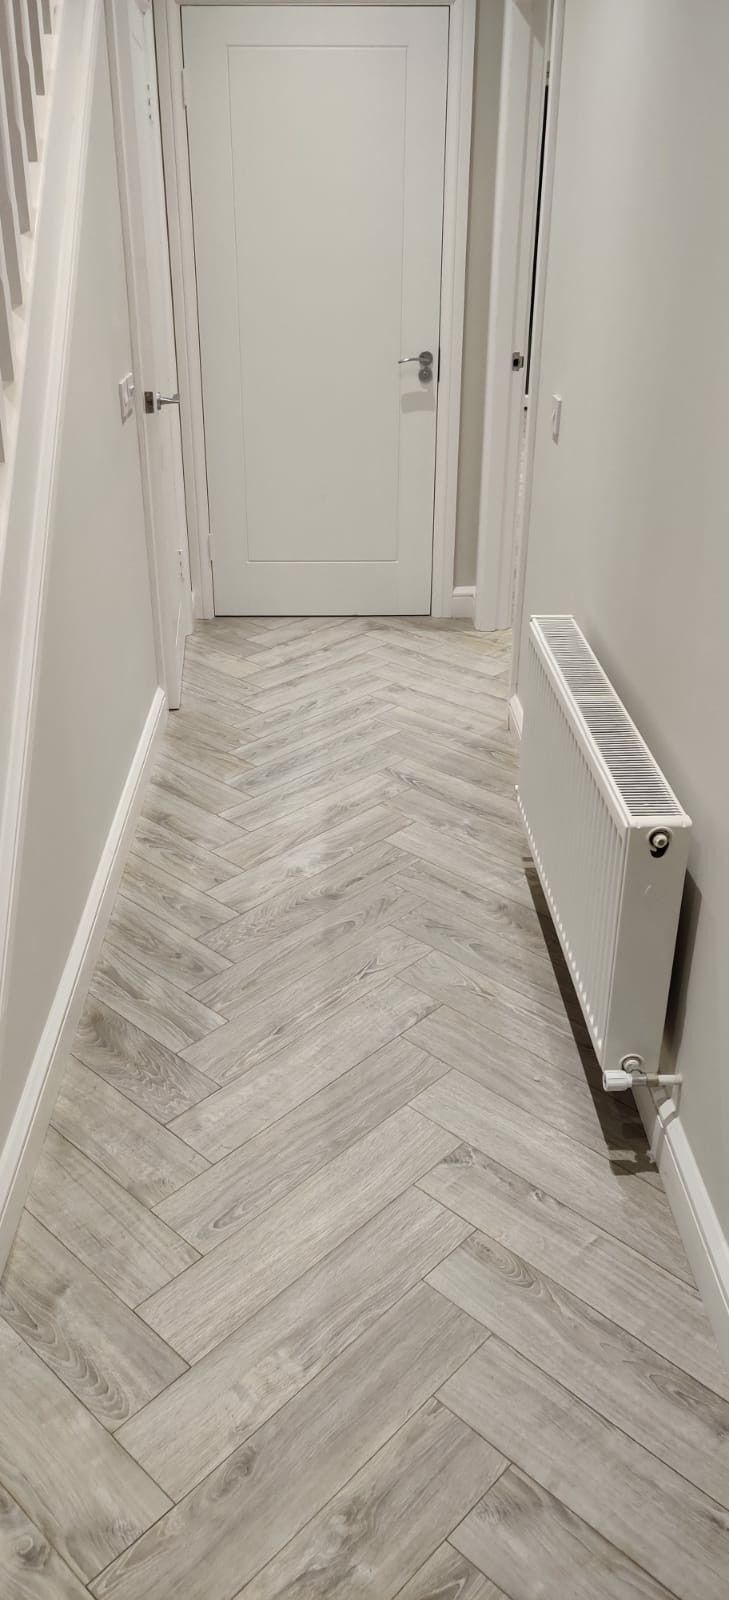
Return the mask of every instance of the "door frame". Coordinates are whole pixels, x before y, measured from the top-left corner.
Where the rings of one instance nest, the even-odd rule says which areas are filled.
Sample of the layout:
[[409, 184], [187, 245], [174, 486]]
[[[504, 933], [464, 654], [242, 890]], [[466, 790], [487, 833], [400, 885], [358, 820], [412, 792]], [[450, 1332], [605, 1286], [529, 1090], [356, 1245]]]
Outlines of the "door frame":
[[[508, 628], [511, 618], [515, 524], [526, 365], [514, 372], [511, 355], [518, 350], [524, 362], [528, 337], [528, 291], [534, 251], [539, 158], [549, 38], [544, 41], [542, 70], [535, 54], [535, 29], [530, 24], [524, 0], [506, 0], [502, 44], [490, 288], [474, 621], [480, 631]], [[514, 327], [515, 298], [526, 292], [523, 331]]]
[[512, 618], [512, 643], [509, 716], [513, 731], [521, 738], [523, 710], [517, 694], [517, 678], [524, 613], [526, 574], [532, 493], [542, 346], [556, 152], [564, 22], [566, 0], [552, 0], [549, 42], [549, 96], [544, 141], [541, 205], [535, 265], [530, 382], [530, 401], [527, 413], [524, 464], [524, 486], [521, 510], [520, 536]]
[[[530, 359], [530, 388], [523, 453], [524, 483], [520, 506], [518, 500], [518, 479], [522, 462], [521, 449], [511, 458], [505, 433], [494, 449], [492, 421], [496, 404], [507, 405], [511, 373], [504, 364], [506, 344], [491, 332], [503, 323], [503, 309], [499, 305], [496, 253], [500, 202], [498, 191], [498, 158], [487, 365], [481, 497], [477, 551], [477, 570], [474, 609], [475, 625], [481, 632], [512, 627], [513, 638], [510, 716], [519, 733], [519, 708], [513, 705], [515, 663], [522, 624], [542, 334], [557, 125], [564, 10], [566, 0], [551, 0], [545, 47], [543, 92], [548, 82], [549, 92], [544, 138], [539, 234], [535, 241], [537, 191], [534, 187], [532, 228], [522, 234], [521, 249], [535, 256]], [[509, 95], [517, 92], [510, 76], [508, 43], [505, 29], [499, 122], [499, 141], [509, 113]], [[535, 161], [541, 144], [541, 110], [543, 101], [540, 96], [535, 142]]]
[[[440, 310], [440, 375], [437, 400], [432, 562], [431, 615], [445, 617], [454, 614], [454, 570], [461, 401], [461, 381], [469, 195], [476, 0], [404, 0], [409, 4], [448, 4], [449, 14], [448, 78], [445, 147], [443, 227]], [[182, 431], [194, 609], [197, 617], [214, 617], [210, 537], [192, 211], [183, 74], [181, 0], [152, 0], [155, 24], [162, 133], [182, 421]], [[194, 4], [276, 4], [279, 0], [194, 0]], [[398, 3], [398, 0], [323, 0], [328, 4]], [[287, 0], [296, 4], [311, 4], [313, 0]]]
[[[148, 551], [155, 646], [159, 680], [171, 709], [178, 708], [181, 700], [181, 666], [170, 629], [168, 613], [179, 606], [179, 592], [176, 562], [174, 588], [170, 593], [170, 551], [163, 547], [163, 537], [155, 516], [154, 478], [155, 468], [147, 437], [143, 397], [145, 382], [157, 383], [149, 334], [150, 310], [145, 277], [137, 263], [145, 257], [139, 241], [144, 239], [137, 179], [138, 168], [136, 150], [131, 148], [127, 127], [133, 118], [133, 88], [129, 53], [125, 32], [127, 27], [125, 7], [134, 5], [141, 14], [150, 11], [152, 0], [104, 0], [106, 31], [127, 290], [134, 385], [132, 399], [140, 459], [145, 527]], [[192, 627], [192, 601], [187, 564], [188, 528], [180, 531], [180, 560], [186, 567], [178, 573], [189, 600], [183, 613], [185, 633]], [[162, 216], [161, 238], [166, 237], [166, 217]]]

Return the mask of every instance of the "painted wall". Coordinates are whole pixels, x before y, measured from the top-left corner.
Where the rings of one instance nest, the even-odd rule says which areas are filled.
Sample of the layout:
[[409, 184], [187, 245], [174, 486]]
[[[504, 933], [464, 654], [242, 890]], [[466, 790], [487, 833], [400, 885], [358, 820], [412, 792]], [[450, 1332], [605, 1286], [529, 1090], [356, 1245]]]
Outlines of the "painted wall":
[[37, 717], [32, 747], [29, 807], [22, 860], [19, 913], [10, 972], [10, 1000], [0, 1099], [0, 1147], [7, 1134], [86, 901], [157, 685], [136, 423], [121, 424], [116, 381], [132, 368], [107, 58], [103, 22], [97, 56], [77, 282], [72, 317], [68, 383], [58, 453], [56, 492], [42, 640]]
[[504, 0], [478, 0], [474, 84], [469, 217], [462, 382], [462, 409], [458, 480], [457, 519], [454, 584], [460, 586], [475, 584], [483, 430], [486, 355], [495, 176]]
[[[684, 1074], [679, 1116], [725, 1236], [729, 1234], [729, 845], [728, 599], [729, 595], [729, 206], [727, 198], [729, 7], [714, 0], [566, 0], [565, 36], [526, 587], [526, 612], [573, 611], [694, 821], [694, 842], [670, 1013], [667, 1052]], [[550, 439], [550, 396], [563, 396], [562, 433], [557, 447]], [[524, 682], [524, 639], [519, 684]]]

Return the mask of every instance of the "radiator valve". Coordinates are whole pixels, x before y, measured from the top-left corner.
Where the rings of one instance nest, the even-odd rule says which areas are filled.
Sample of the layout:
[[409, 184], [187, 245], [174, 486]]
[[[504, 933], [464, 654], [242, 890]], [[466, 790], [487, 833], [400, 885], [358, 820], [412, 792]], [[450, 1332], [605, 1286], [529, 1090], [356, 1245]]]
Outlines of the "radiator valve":
[[603, 1089], [609, 1093], [623, 1092], [638, 1087], [675, 1087], [682, 1083], [682, 1074], [667, 1074], [645, 1073], [643, 1059], [638, 1055], [627, 1055], [621, 1059], [619, 1069], [604, 1069], [602, 1075]]

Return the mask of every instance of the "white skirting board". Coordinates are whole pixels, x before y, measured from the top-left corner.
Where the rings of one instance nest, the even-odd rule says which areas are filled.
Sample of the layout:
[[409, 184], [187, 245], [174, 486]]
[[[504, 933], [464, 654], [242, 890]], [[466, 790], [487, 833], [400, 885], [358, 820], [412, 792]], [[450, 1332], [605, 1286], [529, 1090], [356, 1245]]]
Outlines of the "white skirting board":
[[61, 1072], [71, 1046], [126, 859], [158, 739], [166, 718], [166, 699], [162, 688], [156, 689], [69, 953], [32, 1062], [21, 1099], [0, 1157], [0, 1272], [4, 1265], [13, 1240], [32, 1175], [51, 1116]]
[[667, 1197], [723, 1358], [729, 1366], [729, 1241], [723, 1231], [674, 1103], [670, 1099], [658, 1104], [652, 1090], [646, 1088], [633, 1091], [657, 1166], [664, 1183]]
[[473, 620], [475, 603], [475, 585], [455, 587], [452, 592], [451, 613], [452, 618], [462, 618]]
[[508, 705], [508, 714], [509, 728], [519, 741], [522, 736], [524, 715], [522, 702], [515, 693], [510, 699]]
[[[659, 1104], [652, 1089], [644, 1088], [633, 1091], [655, 1161], [664, 1184], [667, 1197], [723, 1358], [729, 1365], [729, 1241], [723, 1231], [674, 1103], [671, 1099]], [[516, 738], [521, 740], [523, 724], [523, 705], [515, 694], [509, 702], [509, 725]]]

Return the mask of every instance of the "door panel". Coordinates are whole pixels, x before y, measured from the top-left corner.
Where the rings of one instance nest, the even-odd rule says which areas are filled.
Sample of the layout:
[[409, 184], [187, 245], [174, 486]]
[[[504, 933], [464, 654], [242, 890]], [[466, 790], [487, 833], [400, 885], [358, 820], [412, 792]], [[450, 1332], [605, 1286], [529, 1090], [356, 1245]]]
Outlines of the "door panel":
[[399, 365], [399, 357], [426, 349], [438, 353], [448, 15], [447, 7], [206, 7], [182, 7], [215, 601], [217, 613], [428, 611], [430, 607], [436, 403], [436, 382], [421, 383], [418, 363]]

